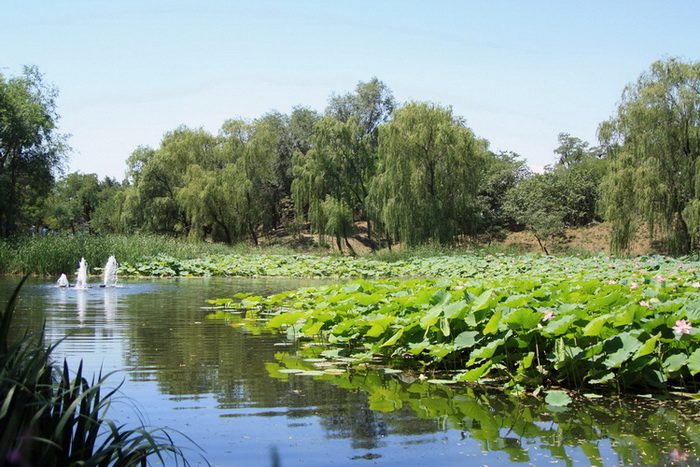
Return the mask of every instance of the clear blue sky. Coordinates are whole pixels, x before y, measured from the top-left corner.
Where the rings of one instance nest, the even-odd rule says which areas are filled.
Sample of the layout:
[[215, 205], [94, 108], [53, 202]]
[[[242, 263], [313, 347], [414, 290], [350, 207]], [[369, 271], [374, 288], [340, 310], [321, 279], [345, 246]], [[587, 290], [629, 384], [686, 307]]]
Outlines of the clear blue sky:
[[515, 151], [537, 168], [553, 162], [558, 133], [565, 132], [595, 144], [597, 125], [612, 115], [625, 85], [635, 80], [653, 61], [674, 55], [688, 61], [700, 61], [700, 6], [696, 0], [659, 1], [530, 1], [294, 0], [247, 1], [57, 0], [1, 0], [0, 5], [0, 72], [6, 76], [20, 75], [23, 65], [34, 64], [59, 90], [60, 132], [70, 133], [73, 152], [68, 170], [123, 178], [127, 156], [139, 145], [157, 147], [164, 133], [182, 124], [216, 133], [226, 118], [256, 118], [274, 109], [287, 114], [297, 104], [323, 111], [330, 95], [352, 91], [357, 83], [376, 76], [390, 87], [399, 103], [411, 100], [430, 101], [452, 107], [478, 135], [490, 141], [492, 150]]

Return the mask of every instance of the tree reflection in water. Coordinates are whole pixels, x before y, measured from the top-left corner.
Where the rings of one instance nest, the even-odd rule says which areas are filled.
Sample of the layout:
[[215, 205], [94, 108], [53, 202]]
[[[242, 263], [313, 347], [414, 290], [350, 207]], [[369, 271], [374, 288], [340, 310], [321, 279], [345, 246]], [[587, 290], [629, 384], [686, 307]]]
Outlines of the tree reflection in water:
[[[218, 316], [202, 310], [203, 298], [225, 296], [241, 290], [262, 294], [297, 287], [299, 283], [266, 281], [204, 280], [191, 281], [153, 281], [147, 294], [136, 285], [112, 290], [108, 298], [98, 290], [85, 290], [83, 296], [46, 286], [26, 286], [23, 303], [22, 329], [39, 327], [45, 320], [50, 340], [65, 338], [60, 347], [68, 356], [85, 358], [92, 370], [126, 368], [130, 377], [123, 389], [126, 396], [155, 402], [162, 415], [173, 405], [187, 422], [182, 426], [175, 425], [212, 453], [223, 446], [241, 458], [247, 450], [267, 452], [271, 444], [292, 435], [302, 441], [279, 446], [282, 462], [328, 454], [340, 459], [378, 459], [387, 462], [403, 460], [431, 463], [468, 456], [484, 456], [482, 464], [505, 454], [509, 462], [545, 462], [557, 460], [607, 465], [613, 464], [656, 465], [699, 462], [700, 426], [694, 402], [635, 399], [581, 399], [564, 408], [547, 406], [538, 397], [513, 397], [472, 387], [434, 384], [407, 373], [387, 375], [375, 370], [349, 371], [342, 365], [322, 366], [318, 359], [321, 348], [293, 346], [282, 336], [268, 334], [254, 321], [240, 327], [243, 316]], [[225, 423], [239, 419], [249, 431], [254, 424], [262, 425], [259, 443], [240, 445], [242, 423]], [[202, 439], [200, 431], [188, 432], [190, 424], [221, 434], [219, 439]], [[349, 446], [339, 447], [338, 441], [347, 440]], [[157, 407], [143, 407], [147, 413]], [[309, 373], [292, 374], [289, 370]]]

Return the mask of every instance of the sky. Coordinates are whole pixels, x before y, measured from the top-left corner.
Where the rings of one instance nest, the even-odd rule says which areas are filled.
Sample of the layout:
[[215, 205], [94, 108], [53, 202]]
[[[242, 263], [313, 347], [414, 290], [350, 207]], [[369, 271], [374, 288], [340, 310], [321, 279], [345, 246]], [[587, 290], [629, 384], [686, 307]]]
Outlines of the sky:
[[123, 179], [128, 156], [141, 145], [157, 148], [164, 134], [182, 125], [215, 133], [230, 118], [256, 119], [273, 110], [289, 114], [297, 104], [323, 113], [330, 96], [352, 92], [358, 83], [377, 77], [391, 89], [397, 102], [428, 101], [452, 108], [478, 136], [489, 141], [491, 150], [516, 152], [536, 171], [555, 162], [558, 133], [568, 133], [595, 146], [597, 125], [613, 116], [625, 86], [635, 81], [654, 61], [676, 56], [686, 61], [700, 61], [700, 7], [695, 0], [652, 1], [568, 0], [503, 1], [323, 0], [200, 0], [196, 1], [110, 0], [0, 0], [0, 73], [7, 78], [21, 74], [24, 65], [34, 65], [58, 91], [59, 132], [70, 135], [71, 152], [67, 171]]

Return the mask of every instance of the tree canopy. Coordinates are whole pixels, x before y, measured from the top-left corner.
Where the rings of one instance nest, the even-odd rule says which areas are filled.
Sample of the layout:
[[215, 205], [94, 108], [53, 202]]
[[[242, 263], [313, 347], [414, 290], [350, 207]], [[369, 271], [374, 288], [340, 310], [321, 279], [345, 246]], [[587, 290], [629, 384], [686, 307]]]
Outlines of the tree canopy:
[[140, 147], [131, 154], [124, 183], [75, 172], [60, 180], [51, 197], [46, 198], [65, 154], [63, 138], [55, 133], [55, 92], [32, 67], [21, 77], [7, 80], [0, 75], [0, 235], [7, 235], [19, 226], [49, 221], [55, 229], [100, 232], [152, 232], [232, 243], [246, 239], [256, 245], [260, 236], [286, 226], [299, 233], [308, 220], [312, 232], [334, 237], [339, 249], [352, 248], [347, 236], [366, 226], [370, 247], [400, 242], [409, 246], [429, 242], [451, 244], [479, 237], [491, 239], [501, 236], [504, 229], [530, 229], [546, 249], [546, 239], [559, 230], [605, 220], [611, 224], [611, 248], [622, 252], [642, 224], [674, 254], [695, 250], [700, 232], [700, 64], [668, 59], [656, 62], [633, 83], [627, 86], [614, 116], [599, 126], [600, 148], [567, 133], [559, 133], [556, 161], [541, 174], [532, 174], [519, 155], [505, 151], [491, 153], [488, 142], [479, 138], [451, 108], [428, 102], [397, 104], [389, 87], [377, 78], [358, 83], [352, 92], [330, 96], [324, 115], [299, 105], [288, 115], [273, 110], [254, 120], [227, 119], [217, 134], [181, 126], [165, 134], [158, 148]]
[[611, 161], [611, 169], [602, 182], [602, 205], [605, 218], [611, 222], [611, 247], [618, 252], [627, 249], [632, 237], [640, 224], [646, 224], [652, 236], [663, 238], [668, 252], [676, 254], [691, 252], [700, 231], [700, 165], [697, 160], [700, 153], [700, 62], [684, 63], [677, 59], [672, 58], [656, 62], [634, 82], [626, 86], [616, 113], [611, 119], [600, 126], [599, 135]]
[[379, 167], [373, 183], [371, 196], [378, 220], [394, 242], [399, 241], [412, 245], [429, 241], [440, 243], [453, 243], [459, 236], [473, 233], [477, 224], [479, 184], [485, 172], [487, 150], [485, 141], [477, 139], [461, 118], [454, 116], [451, 109], [424, 102], [412, 102], [395, 111], [393, 119], [381, 127], [379, 133]]
[[38, 221], [40, 207], [53, 187], [54, 177], [61, 169], [68, 150], [64, 137], [57, 132], [56, 127], [59, 117], [56, 111], [56, 89], [46, 83], [36, 67], [25, 67], [23, 74], [17, 77], [6, 78], [0, 73], [0, 236], [7, 236], [15, 232], [19, 226], [28, 226]]

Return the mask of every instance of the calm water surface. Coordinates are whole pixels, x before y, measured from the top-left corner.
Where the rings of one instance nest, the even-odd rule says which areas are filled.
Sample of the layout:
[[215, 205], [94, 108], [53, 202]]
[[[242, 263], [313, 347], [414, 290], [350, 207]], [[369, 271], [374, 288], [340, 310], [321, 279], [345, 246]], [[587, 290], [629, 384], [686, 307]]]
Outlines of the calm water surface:
[[[597, 399], [567, 408], [548, 407], [535, 398], [518, 399], [462, 387], [431, 384], [410, 373], [386, 374], [376, 371], [360, 371], [310, 376], [285, 373], [284, 367], [314, 368], [307, 349], [296, 349], [282, 336], [258, 332], [256, 326], [238, 327], [236, 320], [210, 319], [205, 299], [229, 297], [238, 292], [265, 294], [323, 283], [318, 281], [283, 279], [194, 279], [120, 281], [119, 288], [59, 289], [49, 280], [30, 280], [22, 291], [15, 331], [39, 328], [45, 321], [48, 341], [60, 342], [55, 356], [66, 358], [73, 369], [82, 358], [89, 372], [117, 372], [109, 378], [115, 386], [124, 380], [120, 397], [109, 411], [119, 423], [166, 426], [182, 432], [197, 443], [212, 466], [271, 465], [277, 455], [282, 466], [295, 465], [511, 465], [515, 463], [585, 465], [698, 465], [700, 430], [696, 404], [642, 400], [616, 401]], [[3, 305], [18, 279], [0, 277], [0, 295]], [[187, 455], [193, 465], [204, 465], [201, 453], [194, 448]]]

